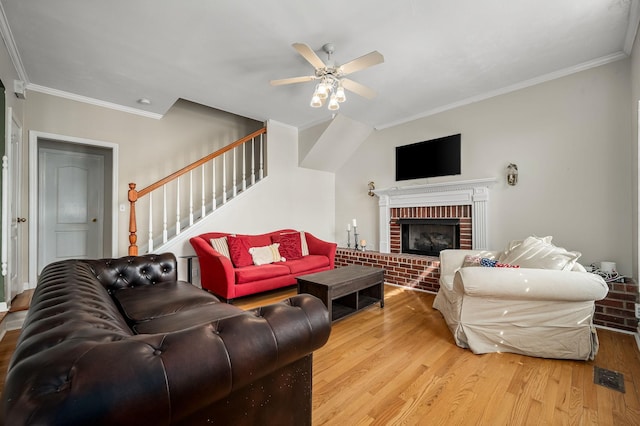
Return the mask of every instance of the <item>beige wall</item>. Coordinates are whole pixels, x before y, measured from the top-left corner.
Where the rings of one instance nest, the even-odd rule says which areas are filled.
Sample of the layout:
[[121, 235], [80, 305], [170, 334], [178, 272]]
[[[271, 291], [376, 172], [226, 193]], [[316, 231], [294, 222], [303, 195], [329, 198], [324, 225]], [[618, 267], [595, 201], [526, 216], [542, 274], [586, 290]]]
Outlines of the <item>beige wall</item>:
[[178, 101], [162, 119], [149, 118], [36, 92], [29, 92], [26, 107], [26, 127], [30, 130], [97, 140], [118, 144], [120, 153], [121, 200], [126, 200], [127, 182], [137, 182], [141, 188], [221, 147], [261, 127], [261, 123], [185, 101]]
[[[184, 101], [178, 101], [163, 118], [159, 120], [118, 111], [37, 92], [27, 92], [25, 130], [113, 143], [118, 146], [118, 204], [127, 204], [128, 182], [135, 182], [140, 189], [233, 141], [261, 127], [261, 123]], [[123, 255], [127, 254], [128, 209], [126, 213], [119, 213], [118, 254]]]
[[[178, 103], [160, 120], [130, 114], [40, 93], [28, 93], [26, 109], [26, 126], [27, 130], [88, 139], [117, 144], [119, 151], [119, 187], [118, 204], [127, 203], [128, 182], [136, 182], [140, 189], [233, 141], [261, 127], [261, 123], [184, 101]], [[197, 228], [198, 232], [223, 231], [246, 233], [268, 232], [281, 226], [307, 230], [329, 240], [333, 237], [334, 180], [331, 174], [297, 168], [297, 130], [273, 121], [268, 128], [268, 177], [258, 191], [248, 191], [234, 203], [232, 208], [223, 208]], [[119, 238], [118, 255], [126, 255], [128, 243], [128, 206], [126, 213], [119, 213]], [[173, 251], [177, 256], [193, 252], [187, 240], [161, 249]], [[144, 246], [144, 237], [139, 231], [138, 244]], [[184, 277], [186, 268], [180, 267], [180, 276]]]
[[[629, 108], [630, 60], [623, 60], [576, 74], [376, 132], [364, 142], [355, 154], [336, 175], [336, 218], [338, 242], [346, 244], [346, 222], [357, 217], [360, 235], [376, 247], [379, 241], [377, 197], [367, 197], [367, 182], [373, 180], [378, 188], [481, 178], [499, 178], [490, 192], [489, 221], [489, 248], [502, 249], [510, 239], [520, 239], [533, 234], [541, 236], [552, 235], [556, 244], [583, 253], [582, 263], [606, 260], [616, 261], [622, 274], [631, 274], [635, 260], [632, 255], [634, 237], [632, 231], [632, 171], [636, 165], [631, 140], [631, 116]], [[395, 146], [448, 135], [462, 133], [462, 176], [394, 182]], [[509, 188], [504, 180], [505, 168], [511, 161], [519, 166], [519, 185]]]

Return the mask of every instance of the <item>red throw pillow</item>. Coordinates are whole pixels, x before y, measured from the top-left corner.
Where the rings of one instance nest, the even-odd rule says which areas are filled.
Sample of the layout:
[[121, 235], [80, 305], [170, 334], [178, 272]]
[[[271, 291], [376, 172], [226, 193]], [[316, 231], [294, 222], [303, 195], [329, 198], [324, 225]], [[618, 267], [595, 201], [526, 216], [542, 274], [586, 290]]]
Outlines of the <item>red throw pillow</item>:
[[253, 265], [253, 260], [251, 255], [248, 250], [250, 248], [245, 238], [241, 237], [231, 236], [227, 236], [227, 241], [229, 249], [231, 260], [235, 267], [241, 267]]
[[301, 240], [300, 233], [285, 233], [287, 234], [273, 235], [272, 238], [273, 243], [280, 243], [279, 250], [281, 256], [288, 260], [293, 260], [298, 259], [303, 257], [302, 255]]

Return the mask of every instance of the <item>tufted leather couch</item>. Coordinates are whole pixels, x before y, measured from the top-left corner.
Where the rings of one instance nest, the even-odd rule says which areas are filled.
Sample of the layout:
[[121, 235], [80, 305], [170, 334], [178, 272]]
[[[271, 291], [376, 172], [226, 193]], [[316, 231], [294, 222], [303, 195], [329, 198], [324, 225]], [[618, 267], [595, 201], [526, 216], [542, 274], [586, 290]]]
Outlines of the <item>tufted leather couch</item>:
[[99, 425], [294, 424], [311, 424], [311, 382], [312, 352], [326, 344], [331, 327], [326, 308], [321, 301], [310, 295], [298, 295], [279, 303], [248, 311], [221, 302], [214, 296], [185, 282], [177, 281], [176, 260], [172, 253], [97, 260], [68, 260], [48, 265], [42, 272], [15, 351], [10, 363], [3, 395], [4, 420], [7, 425]]

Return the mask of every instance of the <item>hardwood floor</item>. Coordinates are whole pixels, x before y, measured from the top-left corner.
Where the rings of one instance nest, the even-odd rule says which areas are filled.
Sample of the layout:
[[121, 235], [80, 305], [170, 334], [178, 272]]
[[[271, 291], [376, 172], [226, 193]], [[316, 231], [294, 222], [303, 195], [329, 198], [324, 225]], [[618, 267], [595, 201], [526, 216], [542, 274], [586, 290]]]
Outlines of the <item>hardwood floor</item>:
[[[640, 425], [640, 356], [634, 336], [599, 329], [600, 350], [594, 362], [541, 359], [511, 354], [493, 354], [477, 355], [456, 346], [439, 312], [431, 307], [435, 295], [386, 286], [385, 307], [373, 306], [334, 324], [329, 342], [314, 354], [313, 425], [418, 424], [441, 425], [554, 425], [559, 424]], [[626, 392], [622, 393], [593, 383], [593, 366], [617, 371], [624, 374]], [[295, 293], [295, 288], [259, 296], [235, 300], [237, 306], [247, 309], [278, 301]], [[19, 332], [7, 332], [0, 345], [0, 369], [5, 372]]]

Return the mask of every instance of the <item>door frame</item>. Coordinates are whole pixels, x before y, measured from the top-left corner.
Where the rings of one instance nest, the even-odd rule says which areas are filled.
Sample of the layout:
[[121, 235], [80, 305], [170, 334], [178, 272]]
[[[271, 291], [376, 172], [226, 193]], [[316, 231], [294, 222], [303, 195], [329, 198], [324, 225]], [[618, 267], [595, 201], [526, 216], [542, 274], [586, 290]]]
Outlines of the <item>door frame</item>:
[[[38, 228], [39, 219], [38, 214], [39, 208], [38, 201], [38, 176], [39, 172], [38, 157], [38, 151], [41, 139], [51, 140], [100, 148], [110, 151], [112, 168], [111, 173], [111, 215], [105, 215], [104, 221], [111, 220], [111, 257], [116, 257], [118, 248], [118, 168], [118, 145], [113, 143], [95, 140], [36, 131], [29, 131], [29, 225], [29, 288], [35, 288], [37, 282]], [[106, 192], [105, 199], [109, 196]]]

